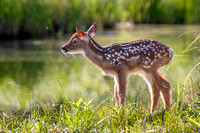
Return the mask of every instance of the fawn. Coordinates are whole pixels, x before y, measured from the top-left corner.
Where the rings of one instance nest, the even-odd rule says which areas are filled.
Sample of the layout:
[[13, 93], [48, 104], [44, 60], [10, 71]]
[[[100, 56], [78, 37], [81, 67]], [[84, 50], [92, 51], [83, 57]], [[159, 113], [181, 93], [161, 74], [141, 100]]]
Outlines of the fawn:
[[114, 89], [114, 97], [116, 102], [116, 106], [120, 105], [123, 106], [126, 101], [126, 94], [129, 75], [133, 73], [142, 76], [147, 83], [150, 90], [151, 96], [151, 113], [153, 112], [158, 103], [160, 96], [162, 97], [164, 104], [164, 108], [166, 108], [170, 105], [171, 99], [171, 88], [170, 84], [167, 79], [166, 79], [160, 74], [158, 70], [160, 67], [169, 63], [173, 56], [173, 50], [165, 45], [157, 41], [149, 39], [145, 39], [124, 43], [114, 43], [110, 45], [105, 47], [101, 46], [96, 42], [93, 39], [96, 33], [97, 28], [95, 23], [88, 30], [87, 32], [83, 32], [76, 27], [76, 33], [74, 33], [69, 41], [61, 47], [62, 52], [67, 55], [68, 54], [82, 54], [90, 60], [94, 64], [102, 70], [104, 75], [108, 75], [114, 77], [115, 84]]

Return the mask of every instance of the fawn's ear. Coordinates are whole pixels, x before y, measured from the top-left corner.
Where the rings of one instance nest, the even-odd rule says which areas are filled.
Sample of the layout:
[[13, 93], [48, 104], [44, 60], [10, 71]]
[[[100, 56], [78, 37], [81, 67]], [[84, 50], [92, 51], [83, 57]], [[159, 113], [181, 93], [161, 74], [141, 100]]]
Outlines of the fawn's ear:
[[96, 24], [94, 24], [88, 29], [87, 33], [92, 37], [94, 37], [96, 33], [97, 28]]
[[78, 36], [81, 40], [86, 40], [88, 37], [85, 33], [81, 31], [76, 27], [76, 31]]

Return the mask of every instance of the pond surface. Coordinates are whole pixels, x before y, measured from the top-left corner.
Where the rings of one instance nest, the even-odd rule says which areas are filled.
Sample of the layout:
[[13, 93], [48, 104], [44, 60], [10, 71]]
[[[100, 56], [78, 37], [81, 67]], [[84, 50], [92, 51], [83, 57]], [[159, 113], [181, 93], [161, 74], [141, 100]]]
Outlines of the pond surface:
[[[76, 55], [65, 57], [60, 50], [60, 46], [64, 44], [70, 37], [70, 35], [63, 39], [61, 39], [18, 41], [6, 41], [0, 42], [0, 108], [11, 106], [22, 106], [30, 104], [31, 98], [33, 103], [44, 103], [42, 102], [58, 99], [63, 96], [68, 100], [74, 100], [81, 98], [89, 100], [93, 98], [96, 103], [102, 102], [106, 99], [113, 99], [113, 82], [112, 78], [102, 76], [101, 72], [97, 68], [81, 55]], [[160, 71], [168, 78], [172, 85], [173, 90], [173, 98], [176, 98], [176, 92], [177, 82], [183, 82], [191, 70], [199, 61], [200, 54], [199, 47], [199, 41], [196, 41], [190, 48], [194, 49], [184, 53], [182, 52], [193, 42], [198, 35], [199, 37], [200, 26], [196, 25], [136, 25], [132, 30], [107, 30], [101, 33], [97, 31], [97, 35], [93, 38], [101, 45], [107, 45], [116, 42], [126, 42], [146, 38], [158, 40], [163, 43], [174, 49], [174, 57], [170, 64], [161, 68]], [[146, 103], [150, 105], [150, 95], [145, 83], [139, 76], [131, 76], [128, 89], [128, 97], [127, 101], [131, 103], [135, 102], [136, 96], [140, 95], [141, 102]], [[198, 82], [200, 78], [199, 74], [195, 70], [190, 76], [193, 80]], [[142, 95], [146, 95], [145, 99]]]

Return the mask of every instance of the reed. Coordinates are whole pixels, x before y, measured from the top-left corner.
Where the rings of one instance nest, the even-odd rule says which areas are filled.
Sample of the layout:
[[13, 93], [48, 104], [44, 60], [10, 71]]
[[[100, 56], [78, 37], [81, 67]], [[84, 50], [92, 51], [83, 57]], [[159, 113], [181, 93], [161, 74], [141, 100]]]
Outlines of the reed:
[[198, 24], [200, 21], [200, 2], [197, 0], [155, 0], [121, 0], [117, 1], [113, 0], [108, 1], [108, 0], [50, 0], [52, 1], [44, 0], [23, 0], [19, 1], [15, 0], [0, 0], [0, 37], [13, 37], [11, 36], [19, 37], [43, 37], [47, 35], [54, 35], [60, 33], [72, 32], [75, 26], [79, 26], [83, 25], [83, 28], [88, 27], [91, 23], [96, 22], [104, 27], [113, 27], [116, 22], [125, 21], [131, 21], [137, 23], [159, 23], [182, 24]]

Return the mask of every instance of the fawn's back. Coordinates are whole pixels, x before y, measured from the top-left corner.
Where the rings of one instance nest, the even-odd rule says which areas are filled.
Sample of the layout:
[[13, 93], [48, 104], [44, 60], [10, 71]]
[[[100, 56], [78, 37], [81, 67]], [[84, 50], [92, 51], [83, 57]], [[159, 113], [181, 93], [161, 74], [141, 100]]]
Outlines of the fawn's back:
[[149, 39], [145, 39], [141, 40], [138, 40], [126, 43], [114, 43], [104, 48], [104, 55], [105, 61], [110, 64], [110, 67], [114, 67], [119, 69], [123, 66], [127, 66], [129, 69], [130, 70], [134, 70], [135, 68], [139, 68], [144, 70], [146, 71], [154, 69], [156, 70], [160, 67], [164, 65], [168, 64], [171, 59], [173, 55], [172, 49], [171, 49], [165, 45], [157, 41]]

